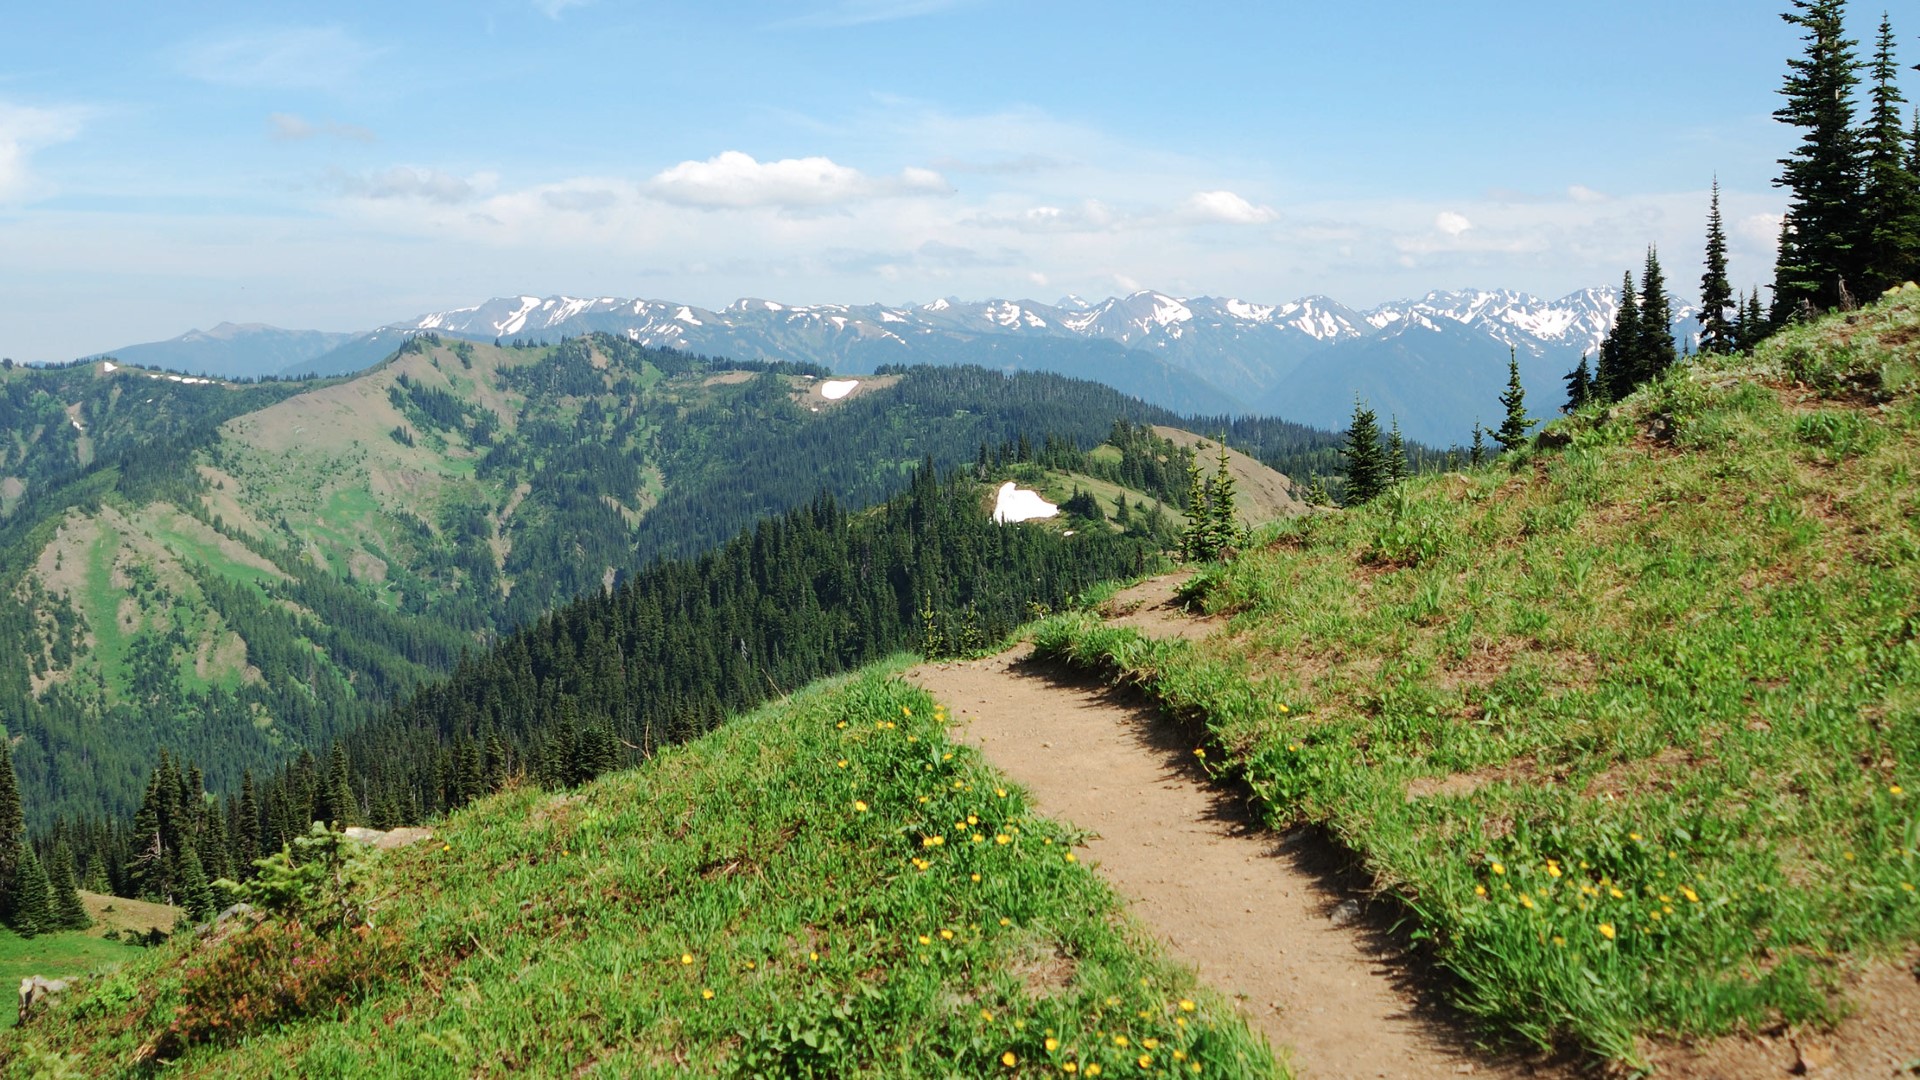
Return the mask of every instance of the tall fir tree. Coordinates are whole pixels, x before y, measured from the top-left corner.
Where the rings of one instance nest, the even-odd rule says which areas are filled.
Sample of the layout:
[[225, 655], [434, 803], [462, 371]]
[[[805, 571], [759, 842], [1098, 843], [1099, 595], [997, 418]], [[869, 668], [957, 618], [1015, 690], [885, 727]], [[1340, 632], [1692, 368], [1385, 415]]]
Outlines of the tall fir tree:
[[86, 930], [93, 923], [75, 886], [72, 850], [67, 841], [63, 838], [56, 842], [45, 865], [49, 885], [51, 910], [54, 923], [59, 929]]
[[0, 731], [0, 920], [13, 926], [18, 905], [22, 856], [28, 844], [17, 778], [11, 759], [10, 739], [4, 731]]
[[1864, 218], [1859, 200], [1864, 162], [1854, 120], [1859, 65], [1854, 42], [1845, 36], [1843, 0], [1790, 0], [1794, 9], [1781, 17], [1803, 31], [1804, 55], [1791, 60], [1782, 91], [1787, 103], [1775, 112], [1775, 119], [1801, 130], [1801, 142], [1788, 158], [1779, 159], [1783, 170], [1775, 183], [1791, 192], [1775, 272], [1773, 321], [1777, 326], [1810, 310], [1816, 312], [1840, 307], [1858, 286]]
[[1237, 508], [1236, 483], [1231, 471], [1231, 458], [1223, 435], [1219, 441], [1215, 472], [1207, 487], [1210, 558], [1219, 558], [1239, 543], [1241, 531]]
[[1701, 279], [1700, 348], [1701, 353], [1729, 354], [1736, 348], [1735, 323], [1739, 317], [1739, 300], [1734, 295], [1727, 268], [1728, 250], [1720, 202], [1720, 191], [1716, 177], [1713, 181], [1705, 253], [1705, 270]]
[[1524, 391], [1517, 366], [1517, 355], [1510, 346], [1509, 374], [1507, 388], [1498, 399], [1505, 410], [1505, 415], [1499, 429], [1494, 432], [1494, 438], [1501, 446], [1503, 451], [1512, 451], [1527, 443], [1530, 430], [1540, 422], [1527, 416], [1524, 401]]
[[1742, 309], [1738, 330], [1737, 345], [1740, 350], [1749, 351], [1770, 334], [1772, 328], [1769, 321], [1767, 310], [1761, 299], [1759, 287], [1755, 286], [1751, 291]]
[[60, 928], [53, 907], [50, 883], [46, 871], [30, 844], [22, 844], [20, 851], [17, 879], [17, 896], [11, 925], [22, 937], [31, 937]]
[[1380, 495], [1387, 486], [1387, 473], [1376, 414], [1357, 399], [1342, 453], [1346, 456], [1346, 483], [1343, 502], [1348, 506], [1360, 505]]
[[1640, 302], [1637, 324], [1637, 341], [1634, 347], [1631, 366], [1634, 387], [1658, 377], [1676, 362], [1677, 354], [1672, 328], [1672, 309], [1656, 248], [1649, 246], [1639, 296]]
[[1469, 451], [1469, 465], [1478, 466], [1485, 462], [1487, 455], [1487, 450], [1484, 439], [1485, 430], [1476, 417], [1472, 435], [1472, 439]]
[[1579, 364], [1564, 377], [1568, 393], [1568, 399], [1561, 411], [1570, 414], [1587, 405], [1593, 400], [1594, 382], [1588, 355], [1583, 354]]
[[1905, 101], [1896, 83], [1898, 66], [1894, 54], [1895, 39], [1889, 19], [1883, 13], [1869, 70], [1871, 107], [1864, 135], [1865, 174], [1861, 202], [1865, 233], [1862, 239], [1861, 294], [1866, 300], [1915, 277], [1920, 263], [1920, 179], [1911, 168], [1901, 106]]
[[1634, 383], [1634, 350], [1639, 339], [1639, 303], [1630, 269], [1624, 274], [1615, 318], [1611, 331], [1600, 347], [1595, 376], [1596, 389], [1605, 400], [1618, 400], [1630, 393]]

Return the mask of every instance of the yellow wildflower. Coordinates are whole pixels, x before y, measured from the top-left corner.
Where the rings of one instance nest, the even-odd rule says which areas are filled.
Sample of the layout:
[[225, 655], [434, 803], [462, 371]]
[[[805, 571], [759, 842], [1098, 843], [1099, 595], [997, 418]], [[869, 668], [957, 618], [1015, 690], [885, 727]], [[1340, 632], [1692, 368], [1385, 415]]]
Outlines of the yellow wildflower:
[[1011, 843], [1011, 836], [1004, 833], [996, 835], [995, 840], [996, 844], [1004, 846]]
[[917, 937], [918, 943], [923, 946], [930, 945], [932, 940], [931, 936], [923, 934]]
[[1616, 931], [1612, 923], [1600, 923], [1598, 929], [1604, 938], [1611, 940], [1615, 939]]
[[950, 929], [943, 928], [940, 932], [940, 937], [944, 940], [952, 940], [954, 936], [954, 932]]
[[982, 1009], [980, 1012], [981, 1019], [985, 1022], [991, 1023], [993, 1019], [993, 1014], [988, 1009]]
[[694, 962], [694, 958], [689, 953], [683, 953], [680, 958], [680, 963], [683, 965], [690, 965]]
[[1151, 1056], [1146, 1054], [1142, 1054], [1136, 1059], [1139, 1067], [1144, 1070], [1151, 1068], [1152, 1062]]
[[1496, 862], [1491, 864], [1490, 870], [1496, 875], [1504, 875], [1506, 871], [1504, 867], [1501, 863]]
[[1183, 998], [1178, 1004], [1180, 1011], [1190, 1013], [1194, 1011], [1196, 1007], [1194, 1002]]
[[1046, 1051], [1050, 1053], [1056, 1051], [1059, 1045], [1058, 1039], [1053, 1037], [1047, 1037], [1044, 1044]]
[[1008, 1051], [1003, 1054], [1001, 1059], [1002, 1063], [1005, 1067], [1011, 1068], [1016, 1065], [1018, 1060], [1016, 1055], [1012, 1051]]
[[864, 801], [856, 800], [853, 805], [856, 813], [863, 813], [868, 812], [869, 807]]

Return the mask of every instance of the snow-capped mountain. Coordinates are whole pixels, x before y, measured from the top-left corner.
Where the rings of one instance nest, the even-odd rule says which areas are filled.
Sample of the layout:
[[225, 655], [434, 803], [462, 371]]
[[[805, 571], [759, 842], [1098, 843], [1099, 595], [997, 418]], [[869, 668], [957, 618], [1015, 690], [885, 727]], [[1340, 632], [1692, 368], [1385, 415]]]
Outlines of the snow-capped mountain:
[[[1050, 303], [1027, 299], [968, 301], [950, 297], [916, 305], [795, 305], [748, 297], [716, 310], [671, 300], [521, 295], [419, 316], [352, 338], [328, 353], [281, 367], [288, 373], [334, 374], [357, 370], [422, 330], [477, 340], [547, 340], [598, 331], [622, 335], [638, 343], [726, 357], [809, 360], [852, 375], [899, 363], [977, 364], [1004, 369], [1044, 370], [1094, 379], [1171, 408], [1194, 413], [1266, 413], [1327, 427], [1344, 427], [1357, 394], [1415, 439], [1442, 444], [1468, 441], [1475, 418], [1493, 415], [1510, 348], [1518, 358], [1535, 415], [1549, 414], [1560, 402], [1560, 376], [1602, 343], [1618, 309], [1615, 290], [1595, 287], [1552, 300], [1508, 290], [1438, 291], [1360, 311], [1320, 295], [1277, 304], [1208, 296], [1182, 298], [1151, 290], [1095, 301], [1069, 296]], [[1688, 340], [1697, 329], [1691, 308], [1676, 307], [1675, 336]], [[189, 371], [193, 364], [177, 359], [169, 365]]]

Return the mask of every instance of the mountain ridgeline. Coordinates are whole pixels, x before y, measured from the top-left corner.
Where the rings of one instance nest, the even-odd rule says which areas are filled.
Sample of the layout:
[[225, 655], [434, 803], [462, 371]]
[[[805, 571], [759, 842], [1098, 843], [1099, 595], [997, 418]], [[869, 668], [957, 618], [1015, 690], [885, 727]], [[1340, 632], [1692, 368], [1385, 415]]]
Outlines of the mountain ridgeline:
[[[19, 659], [0, 665], [0, 714], [12, 736], [30, 824], [132, 813], [160, 747], [199, 764], [211, 791], [237, 793], [245, 769], [266, 770], [375, 719], [426, 681], [576, 596], [599, 593], [665, 559], [702, 555], [757, 523], [830, 496], [838, 507], [865, 507], [904, 491], [915, 469], [1017, 458], [1019, 445], [1089, 448], [1111, 433], [1114, 418], [1220, 432], [1226, 420], [1184, 420], [1091, 382], [963, 367], [891, 369], [828, 398], [818, 367], [709, 359], [598, 335], [527, 348], [426, 337], [356, 379], [236, 386], [96, 363], [55, 370], [14, 369], [0, 378], [12, 441], [4, 459], [6, 566], [0, 589], [0, 650]], [[1332, 470], [1337, 436], [1277, 421], [1236, 421], [1228, 437], [1274, 465], [1308, 473]]]

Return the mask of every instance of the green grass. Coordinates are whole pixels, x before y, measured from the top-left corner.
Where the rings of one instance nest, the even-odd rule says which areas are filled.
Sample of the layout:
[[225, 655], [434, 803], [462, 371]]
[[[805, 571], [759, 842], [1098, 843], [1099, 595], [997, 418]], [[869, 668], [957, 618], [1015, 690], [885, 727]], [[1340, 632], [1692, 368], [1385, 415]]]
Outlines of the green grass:
[[[14, 989], [23, 979], [36, 975], [54, 979], [106, 972], [143, 955], [143, 949], [116, 941], [108, 941], [86, 932], [70, 931], [25, 938], [0, 929], [0, 987]], [[13, 1007], [0, 1008], [0, 1027], [13, 1027], [17, 1021], [17, 1012]]]
[[[1229, 1005], [1162, 958], [1095, 875], [1069, 857], [1072, 835], [1032, 812], [1024, 795], [947, 737], [935, 702], [882, 667], [811, 689], [625, 772], [565, 794], [513, 790], [453, 816], [430, 844], [381, 856], [372, 870], [373, 931], [302, 941], [293, 956], [354, 976], [349, 989], [303, 1006], [307, 1014], [187, 1046], [169, 1073], [184, 1076], [777, 1075], [841, 1077], [1057, 1075], [1067, 1062], [1092, 1075], [1276, 1076], [1282, 1071]], [[260, 931], [206, 944], [177, 941], [71, 998], [26, 1032], [0, 1040], [0, 1065], [21, 1070], [59, 1061], [87, 1076], [139, 1075], [146, 1047], [166, 1045], [167, 1026], [214, 1012], [239, 1024], [259, 1002], [220, 1004], [234, 949], [270, 955], [276, 932]], [[287, 959], [287, 981], [317, 977]], [[362, 946], [379, 962], [341, 960]]]
[[1920, 928], [1920, 434], [1910, 341], [1920, 336], [1920, 290], [1909, 290], [1864, 313], [1786, 332], [1753, 357], [1686, 366], [1619, 406], [1563, 421], [1571, 446], [1526, 453], [1464, 475], [1419, 478], [1361, 509], [1297, 520], [1199, 584], [1209, 610], [1230, 614], [1231, 635], [1196, 646], [1149, 642], [1079, 615], [1043, 626], [1042, 650], [1124, 676], [1209, 731], [1217, 762], [1252, 785], [1274, 824], [1319, 823], [1355, 851], [1458, 983], [1454, 1001], [1497, 1035], [1635, 1062], [1641, 1037], [1689, 1037], [1839, 1016], [1847, 975], [1873, 963], [1906, 962]]

